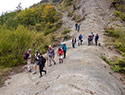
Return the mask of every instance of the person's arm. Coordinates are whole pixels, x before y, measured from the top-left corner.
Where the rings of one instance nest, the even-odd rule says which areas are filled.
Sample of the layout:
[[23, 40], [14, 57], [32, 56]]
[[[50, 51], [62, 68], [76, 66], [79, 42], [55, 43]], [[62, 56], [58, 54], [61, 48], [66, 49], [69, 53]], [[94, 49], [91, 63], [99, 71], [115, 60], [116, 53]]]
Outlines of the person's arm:
[[55, 59], [55, 50], [53, 48], [53, 56]]

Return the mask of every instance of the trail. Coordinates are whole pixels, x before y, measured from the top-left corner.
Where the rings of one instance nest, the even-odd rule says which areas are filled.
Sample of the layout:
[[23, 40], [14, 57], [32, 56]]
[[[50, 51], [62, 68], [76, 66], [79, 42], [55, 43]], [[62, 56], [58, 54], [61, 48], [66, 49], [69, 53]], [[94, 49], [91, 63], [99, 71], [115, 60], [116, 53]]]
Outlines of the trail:
[[[80, 0], [80, 2], [78, 6], [81, 6], [80, 10], [84, 9], [87, 15], [85, 20], [81, 22], [81, 28], [80, 33], [76, 33], [74, 26], [75, 23], [68, 18], [65, 13], [63, 18], [64, 24], [65, 25], [70, 27], [72, 31], [71, 31], [70, 35], [74, 35], [77, 37], [81, 32], [84, 36], [84, 44], [78, 47], [77, 45], [75, 49], [71, 49], [71, 42], [70, 40], [66, 42], [68, 46], [68, 50], [67, 57], [64, 61], [64, 63], [62, 64], [53, 65], [52, 67], [46, 67], [47, 71], [48, 71], [47, 75], [44, 75], [40, 80], [39, 78], [39, 74], [33, 75], [32, 73], [28, 73], [25, 71], [22, 73], [15, 75], [11, 76], [11, 79], [8, 79], [5, 83], [6, 86], [0, 88], [0, 95], [125, 95], [125, 85], [124, 85], [118, 80], [116, 76], [120, 77], [120, 75], [115, 73], [111, 70], [109, 65], [103, 61], [100, 57], [102, 53], [106, 53], [106, 54], [111, 56], [115, 55], [119, 55], [118, 54], [114, 52], [110, 52], [105, 48], [104, 39], [103, 32], [104, 34], [104, 28], [109, 22], [110, 16], [112, 12], [109, 8], [109, 2], [106, 0]], [[87, 35], [91, 33], [92, 32], [100, 34], [100, 38], [99, 42], [101, 43], [101, 47], [95, 46], [87, 46]], [[56, 61], [58, 61], [58, 57], [56, 57]]]

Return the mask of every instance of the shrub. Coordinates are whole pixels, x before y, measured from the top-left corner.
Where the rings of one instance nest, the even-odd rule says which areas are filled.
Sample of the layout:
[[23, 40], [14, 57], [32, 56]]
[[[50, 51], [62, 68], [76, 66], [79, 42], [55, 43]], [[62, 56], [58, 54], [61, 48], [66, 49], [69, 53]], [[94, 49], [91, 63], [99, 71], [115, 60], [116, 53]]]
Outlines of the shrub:
[[63, 35], [67, 34], [68, 32], [69, 34], [71, 30], [69, 29], [67, 29], [63, 31], [62, 34]]
[[120, 19], [123, 19], [121, 20], [125, 21], [125, 13], [124, 13], [120, 11], [116, 11], [114, 12], [116, 16], [120, 17]]

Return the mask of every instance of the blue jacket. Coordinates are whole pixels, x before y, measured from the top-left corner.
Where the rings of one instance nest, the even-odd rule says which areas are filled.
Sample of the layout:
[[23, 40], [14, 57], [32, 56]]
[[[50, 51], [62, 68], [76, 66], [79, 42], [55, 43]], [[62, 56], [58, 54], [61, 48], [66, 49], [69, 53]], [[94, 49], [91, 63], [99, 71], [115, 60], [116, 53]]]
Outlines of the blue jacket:
[[62, 49], [67, 52], [67, 45], [65, 44], [66, 45], [62, 44], [61, 45]]
[[97, 34], [95, 37], [95, 40], [98, 40], [99, 38], [99, 36]]
[[83, 39], [83, 36], [81, 35], [79, 35], [79, 40]]

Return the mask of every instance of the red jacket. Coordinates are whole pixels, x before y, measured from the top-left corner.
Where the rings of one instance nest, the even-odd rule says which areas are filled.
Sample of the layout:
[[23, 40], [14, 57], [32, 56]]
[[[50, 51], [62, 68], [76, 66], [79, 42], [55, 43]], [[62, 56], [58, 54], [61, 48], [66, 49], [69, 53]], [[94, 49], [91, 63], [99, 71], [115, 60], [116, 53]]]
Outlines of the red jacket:
[[58, 51], [58, 55], [63, 55], [63, 49], [59, 50]]

